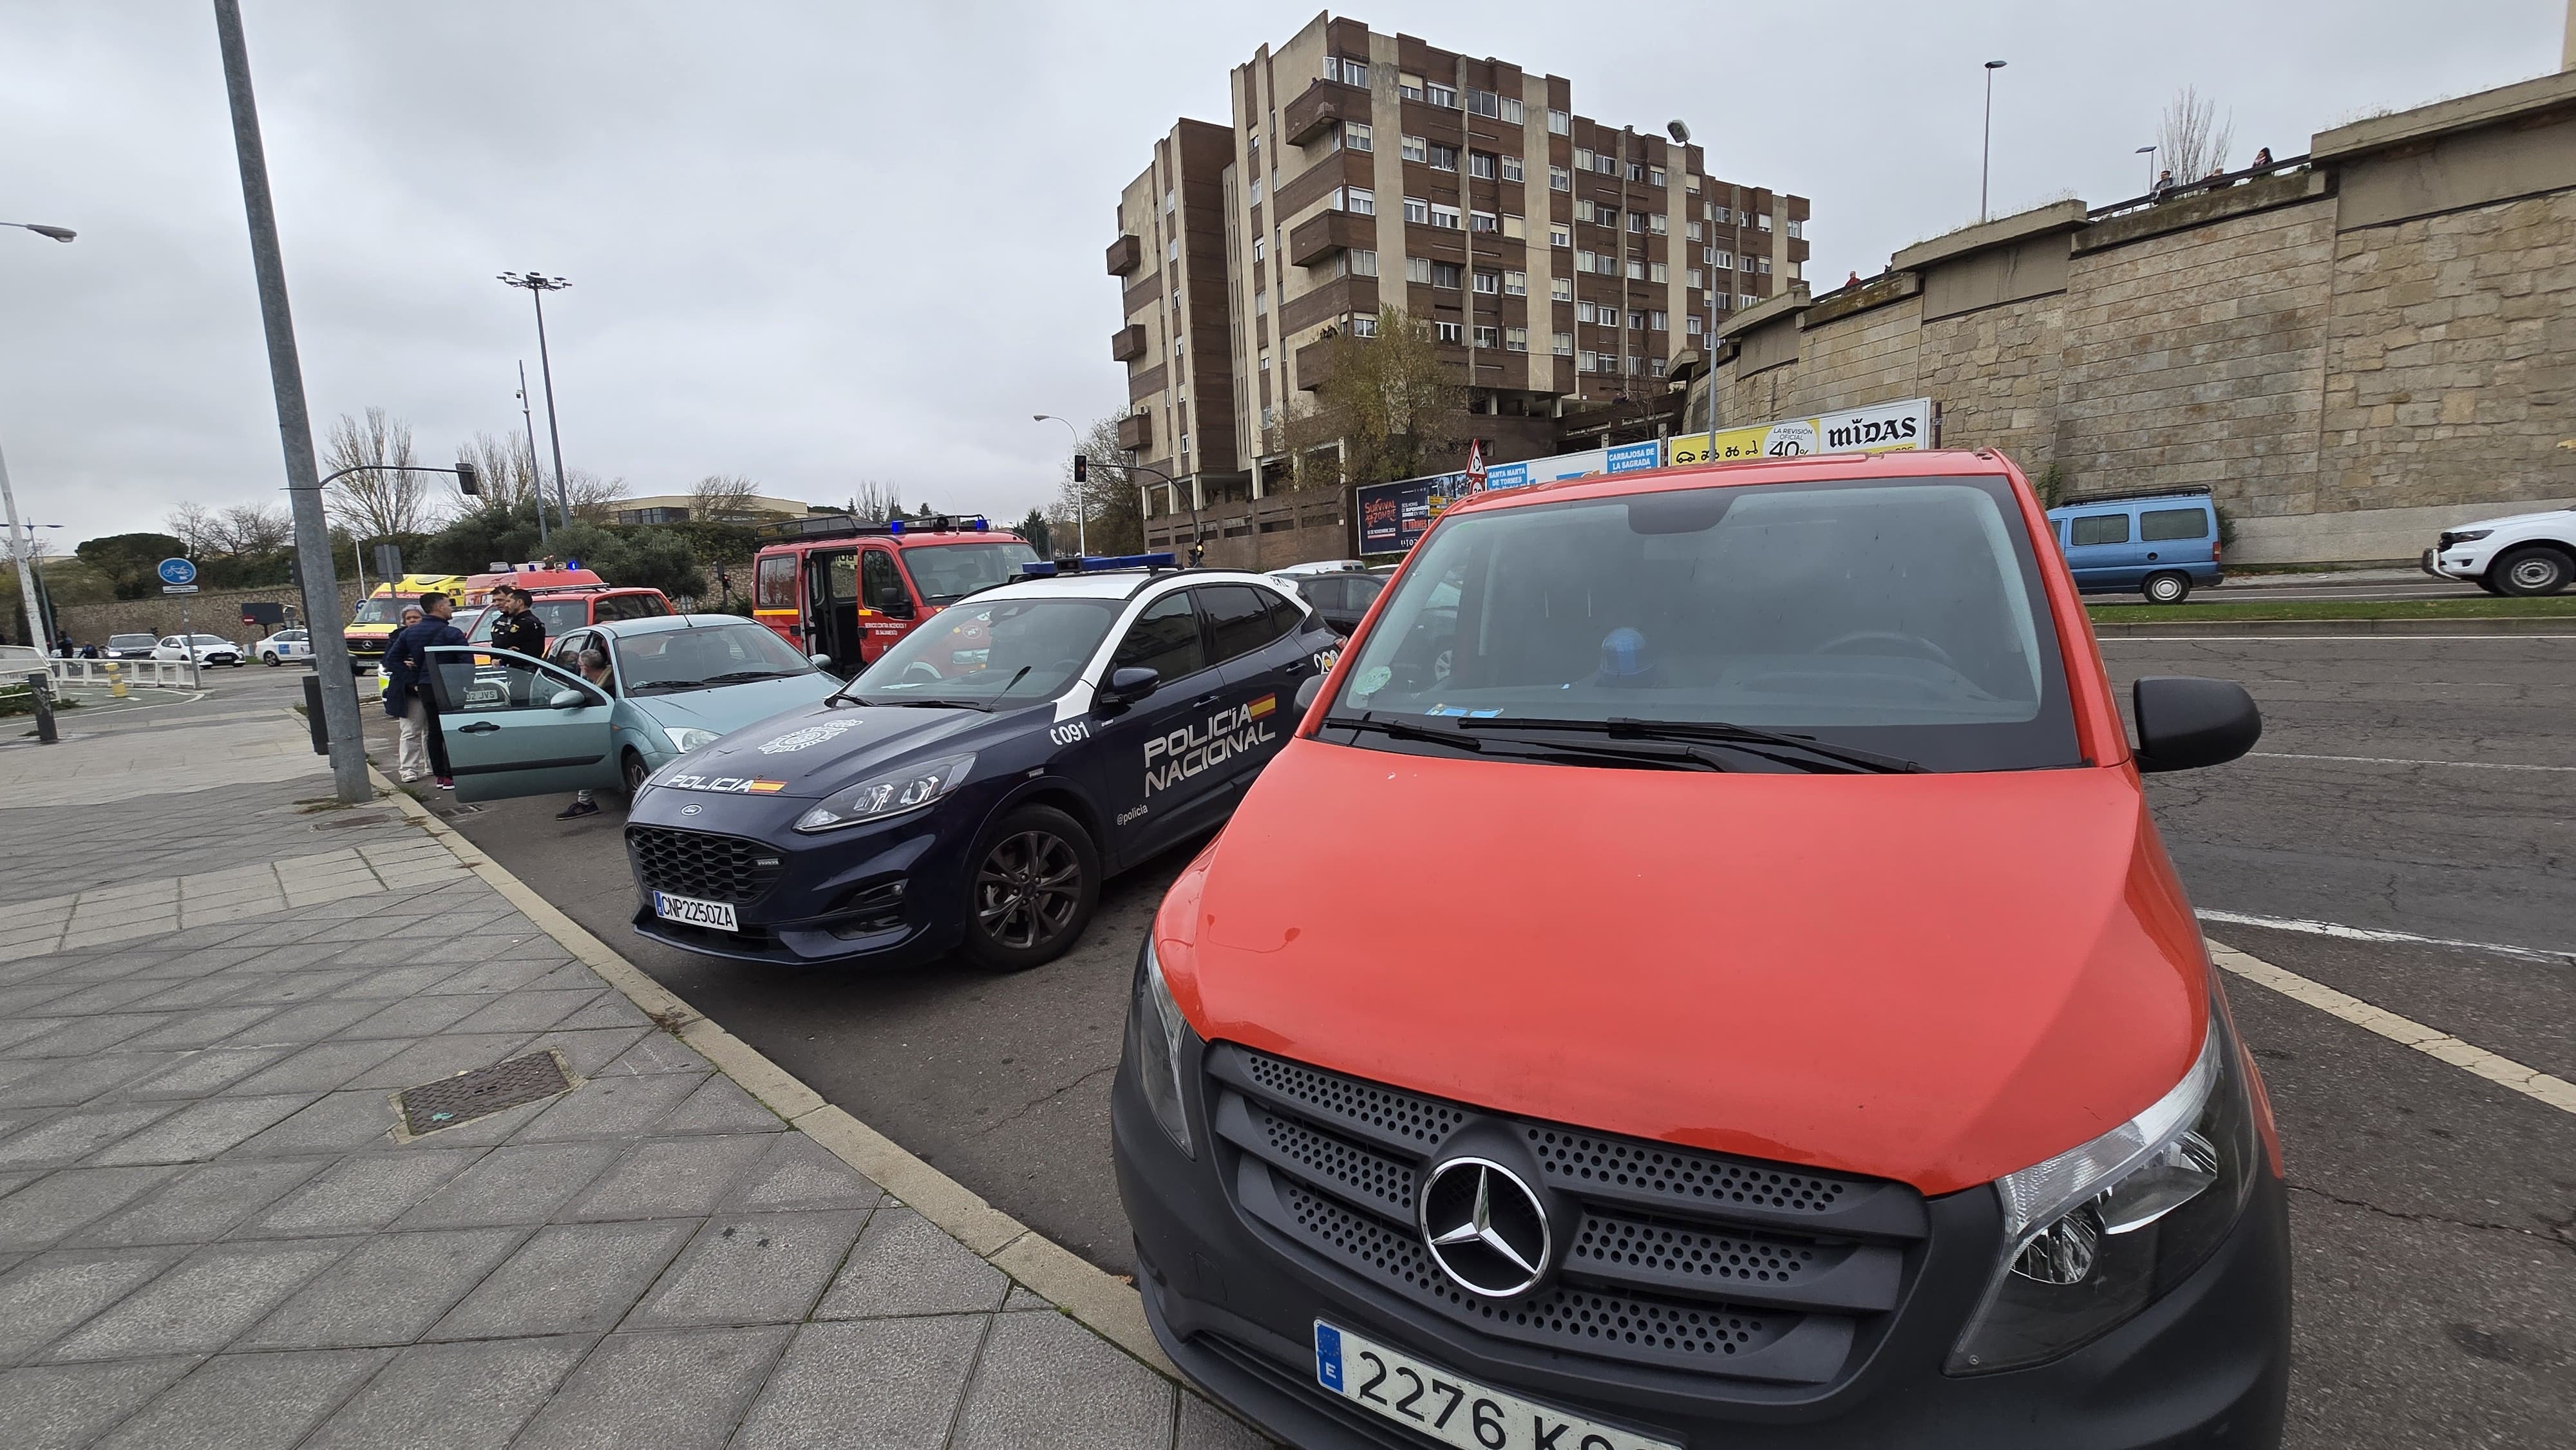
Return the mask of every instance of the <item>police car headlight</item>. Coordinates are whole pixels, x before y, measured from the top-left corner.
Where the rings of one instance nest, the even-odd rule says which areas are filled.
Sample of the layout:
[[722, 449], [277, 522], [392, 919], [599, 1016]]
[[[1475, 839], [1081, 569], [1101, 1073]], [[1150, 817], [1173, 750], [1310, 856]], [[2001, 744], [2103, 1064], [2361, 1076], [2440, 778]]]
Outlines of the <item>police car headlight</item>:
[[2182, 1082], [2137, 1117], [2101, 1137], [1996, 1181], [2004, 1212], [2005, 1246], [1986, 1296], [1949, 1357], [1950, 1374], [1984, 1373], [2036, 1363], [2069, 1351], [2130, 1318], [2199, 1268], [2232, 1229], [2252, 1188], [2257, 1141], [2250, 1095], [2224, 1015], [2213, 1001], [2204, 1049]]
[[720, 737], [717, 731], [692, 727], [664, 727], [663, 732], [674, 749], [683, 754], [712, 743]]
[[1182, 1044], [1191, 1032], [1169, 991], [1149, 936], [1140, 955], [1127, 1035], [1128, 1051], [1137, 1066], [1140, 1086], [1155, 1117], [1185, 1156], [1195, 1157], [1185, 1111], [1181, 1084]]
[[831, 796], [799, 817], [793, 827], [800, 832], [818, 832], [885, 818], [930, 805], [958, 785], [969, 772], [976, 757], [971, 752], [919, 762], [874, 777]]

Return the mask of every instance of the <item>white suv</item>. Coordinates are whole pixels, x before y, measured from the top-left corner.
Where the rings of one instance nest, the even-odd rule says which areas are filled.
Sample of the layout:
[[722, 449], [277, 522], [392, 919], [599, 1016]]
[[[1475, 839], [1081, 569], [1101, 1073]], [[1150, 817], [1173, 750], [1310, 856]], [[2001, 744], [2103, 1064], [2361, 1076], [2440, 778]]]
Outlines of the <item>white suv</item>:
[[2491, 594], [2514, 596], [2550, 595], [2564, 590], [2576, 576], [2576, 508], [2561, 509], [2482, 520], [2441, 532], [2435, 547], [2424, 552], [2420, 563], [2427, 574], [2473, 582]]

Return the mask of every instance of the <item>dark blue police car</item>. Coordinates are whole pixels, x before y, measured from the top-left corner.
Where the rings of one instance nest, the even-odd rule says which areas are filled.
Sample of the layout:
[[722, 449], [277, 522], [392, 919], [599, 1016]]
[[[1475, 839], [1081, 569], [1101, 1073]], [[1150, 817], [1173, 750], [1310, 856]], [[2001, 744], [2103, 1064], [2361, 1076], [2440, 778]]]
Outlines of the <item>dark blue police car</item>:
[[1338, 640], [1307, 606], [1262, 574], [1171, 569], [1164, 555], [1025, 566], [1031, 577], [978, 592], [926, 619], [835, 696], [700, 747], [654, 773], [633, 800], [625, 837], [641, 896], [635, 930], [696, 953], [778, 963], [908, 962], [956, 949], [988, 968], [1019, 971], [1052, 959], [1079, 937], [1106, 877], [1221, 823], [1292, 730], [1299, 687], [1329, 669]]

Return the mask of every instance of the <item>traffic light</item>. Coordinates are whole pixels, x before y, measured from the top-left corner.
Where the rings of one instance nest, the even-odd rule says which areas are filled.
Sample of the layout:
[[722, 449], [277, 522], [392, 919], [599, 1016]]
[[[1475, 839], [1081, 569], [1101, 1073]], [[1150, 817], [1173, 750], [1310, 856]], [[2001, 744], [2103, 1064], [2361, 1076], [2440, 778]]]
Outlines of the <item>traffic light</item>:
[[460, 460], [455, 470], [460, 494], [469, 497], [479, 497], [480, 493], [478, 472], [472, 463]]
[[1088, 455], [1078, 452], [1073, 456], [1072, 463], [1074, 481], [1079, 482], [1087, 481], [1088, 471]]

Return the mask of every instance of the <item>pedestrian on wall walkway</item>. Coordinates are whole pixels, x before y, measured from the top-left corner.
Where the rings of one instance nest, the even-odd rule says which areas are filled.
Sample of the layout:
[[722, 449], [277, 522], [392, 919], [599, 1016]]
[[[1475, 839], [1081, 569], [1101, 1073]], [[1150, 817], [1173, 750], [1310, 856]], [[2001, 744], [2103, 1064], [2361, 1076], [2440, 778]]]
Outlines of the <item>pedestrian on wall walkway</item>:
[[453, 600], [442, 592], [423, 595], [419, 607], [424, 618], [397, 631], [388, 644], [383, 665], [387, 680], [385, 706], [387, 713], [404, 722], [403, 779], [418, 780], [412, 746], [415, 737], [425, 737], [427, 764], [438, 789], [452, 789], [454, 785], [442, 734], [425, 651], [432, 646], [466, 644], [466, 634], [452, 626]]

